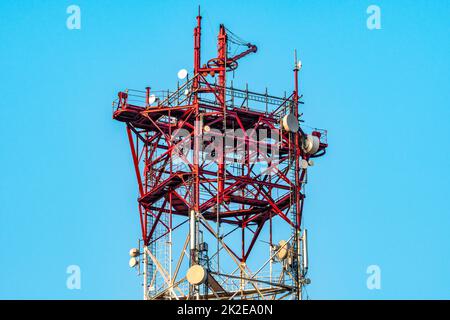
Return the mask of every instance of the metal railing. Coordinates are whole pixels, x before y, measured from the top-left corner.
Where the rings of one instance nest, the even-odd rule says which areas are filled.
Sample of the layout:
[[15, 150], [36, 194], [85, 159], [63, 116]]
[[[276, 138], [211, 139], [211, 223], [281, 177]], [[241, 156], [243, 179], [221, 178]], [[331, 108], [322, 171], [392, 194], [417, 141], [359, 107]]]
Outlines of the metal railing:
[[[259, 112], [264, 112], [278, 118], [284, 115], [293, 105], [292, 95], [288, 97], [279, 97], [268, 94], [267, 89], [265, 93], [250, 92], [247, 87], [245, 90], [235, 88], [231, 85], [230, 87], [226, 87], [227, 105], [228, 108], [236, 108]], [[150, 104], [147, 100], [148, 92], [141, 90], [127, 89], [120, 93], [124, 94], [122, 100], [120, 97], [113, 101], [113, 112], [129, 104], [140, 107], [159, 106], [172, 106], [183, 105], [191, 102], [191, 98], [193, 93], [192, 86], [195, 79], [200, 77], [196, 75], [181, 85], [178, 83], [176, 91], [164, 90], [152, 91], [149, 93], [150, 97], [154, 97], [154, 102]], [[203, 102], [213, 107], [218, 105], [216, 99], [209, 99], [204, 96], [208, 93], [203, 92], [199, 98], [201, 102]], [[198, 80], [202, 89], [208, 87], [219, 90], [220, 86], [202, 81]]]

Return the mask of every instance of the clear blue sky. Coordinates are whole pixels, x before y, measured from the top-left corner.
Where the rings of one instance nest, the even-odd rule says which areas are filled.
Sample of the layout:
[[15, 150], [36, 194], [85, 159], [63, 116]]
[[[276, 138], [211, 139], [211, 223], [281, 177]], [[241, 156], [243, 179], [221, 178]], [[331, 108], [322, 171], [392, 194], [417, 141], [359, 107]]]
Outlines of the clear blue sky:
[[[236, 75], [237, 83], [248, 81], [251, 89], [262, 90], [267, 86], [274, 95], [292, 89], [292, 51], [297, 48], [302, 59], [301, 88], [305, 103], [303, 111], [308, 124], [329, 129], [327, 157], [318, 160], [310, 172], [305, 217], [310, 236], [310, 275], [313, 280], [307, 291], [312, 299], [450, 298], [450, 212], [449, 195], [450, 161], [448, 152], [450, 131], [450, 1], [260, 1], [202, 1], [205, 53], [215, 49], [213, 41], [220, 22], [259, 46], [258, 53], [242, 61]], [[170, 88], [175, 84], [177, 70], [192, 67], [192, 32], [198, 1], [24, 1], [2, 0], [0, 4], [0, 140], [0, 298], [78, 299], [105, 298], [141, 299], [140, 280], [128, 266], [128, 249], [135, 246], [139, 231], [136, 203], [137, 189], [123, 124], [111, 120], [111, 104], [118, 90], [126, 88]], [[72, 4], [81, 6], [82, 30], [67, 30], [66, 25], [66, 7]], [[66, 289], [66, 266], [79, 264], [82, 274], [82, 290]], [[382, 270], [381, 290], [368, 290], [366, 286], [366, 268], [374, 263]], [[381, 30], [368, 30], [366, 9], [371, 3], [381, 7]]]

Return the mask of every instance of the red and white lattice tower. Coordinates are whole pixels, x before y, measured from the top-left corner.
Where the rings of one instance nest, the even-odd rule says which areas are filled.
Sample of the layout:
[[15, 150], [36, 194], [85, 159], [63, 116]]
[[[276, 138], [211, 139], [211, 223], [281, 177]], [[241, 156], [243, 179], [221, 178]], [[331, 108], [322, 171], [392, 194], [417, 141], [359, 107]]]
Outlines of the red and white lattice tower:
[[[324, 155], [327, 146], [326, 131], [317, 129], [306, 130], [299, 112], [300, 98], [298, 84], [298, 75], [301, 65], [296, 59], [293, 68], [294, 87], [291, 95], [277, 96], [235, 88], [227, 78], [228, 72], [236, 70], [240, 59], [258, 50], [256, 46], [244, 41], [220, 24], [217, 42], [217, 56], [202, 64], [201, 55], [201, 17], [199, 13], [194, 31], [194, 61], [193, 72], [179, 71], [181, 80], [174, 91], [153, 91], [148, 87], [142, 91], [128, 89], [119, 93], [114, 105], [113, 118], [125, 123], [139, 190], [138, 206], [142, 234], [139, 247], [130, 251], [130, 266], [136, 266], [143, 277], [145, 299], [302, 299], [302, 287], [309, 283], [307, 254], [306, 231], [301, 225], [305, 196], [304, 188], [308, 169], [313, 163], [311, 159]], [[230, 57], [231, 47], [242, 48], [239, 54]]]

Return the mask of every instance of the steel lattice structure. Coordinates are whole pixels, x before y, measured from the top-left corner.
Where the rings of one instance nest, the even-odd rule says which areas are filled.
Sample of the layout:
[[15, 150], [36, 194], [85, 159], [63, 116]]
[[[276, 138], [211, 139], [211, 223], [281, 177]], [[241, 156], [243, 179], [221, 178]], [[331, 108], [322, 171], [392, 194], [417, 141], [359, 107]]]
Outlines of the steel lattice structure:
[[[174, 91], [130, 90], [121, 91], [113, 104], [113, 118], [125, 123], [139, 190], [138, 202], [141, 231], [140, 248], [133, 254], [139, 262], [138, 266], [144, 280], [144, 299], [302, 299], [302, 286], [308, 283], [307, 272], [306, 232], [301, 226], [308, 167], [313, 164], [310, 159], [324, 155], [327, 146], [326, 131], [315, 129], [307, 133], [303, 125], [299, 111], [298, 72], [301, 66], [296, 60], [294, 68], [294, 89], [291, 94], [281, 97], [234, 88], [232, 82], [227, 80], [227, 73], [236, 70], [240, 58], [257, 51], [257, 47], [242, 40], [220, 24], [217, 42], [217, 56], [201, 64], [201, 16], [199, 12], [194, 33], [194, 62], [193, 73], [182, 81]], [[231, 45], [243, 49], [235, 56], [229, 54]]]

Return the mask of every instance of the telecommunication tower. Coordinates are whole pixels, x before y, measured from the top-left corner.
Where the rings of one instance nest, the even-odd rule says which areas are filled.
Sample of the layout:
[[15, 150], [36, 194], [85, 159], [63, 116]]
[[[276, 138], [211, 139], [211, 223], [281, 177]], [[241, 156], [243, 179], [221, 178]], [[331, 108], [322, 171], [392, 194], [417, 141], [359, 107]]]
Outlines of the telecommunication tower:
[[[203, 64], [201, 57], [201, 16], [199, 12], [194, 30], [194, 58], [193, 73], [183, 69], [178, 73], [179, 81], [175, 91], [155, 91], [148, 87], [143, 91], [128, 89], [120, 92], [113, 104], [113, 119], [125, 123], [139, 192], [138, 204], [141, 233], [138, 247], [130, 250], [130, 267], [135, 267], [143, 277], [143, 299], [302, 299], [303, 288], [308, 284], [307, 230], [301, 226], [308, 169], [314, 164], [312, 159], [324, 155], [328, 146], [326, 131], [305, 126], [299, 108], [302, 103], [298, 85], [298, 75], [302, 65], [295, 56], [293, 70], [294, 87], [292, 93], [279, 96], [251, 91], [234, 87], [227, 75], [238, 68], [238, 60], [257, 51], [256, 46], [243, 40], [220, 24], [217, 42], [217, 56]], [[232, 47], [237, 54], [231, 55]]]

